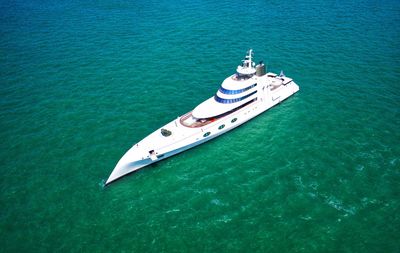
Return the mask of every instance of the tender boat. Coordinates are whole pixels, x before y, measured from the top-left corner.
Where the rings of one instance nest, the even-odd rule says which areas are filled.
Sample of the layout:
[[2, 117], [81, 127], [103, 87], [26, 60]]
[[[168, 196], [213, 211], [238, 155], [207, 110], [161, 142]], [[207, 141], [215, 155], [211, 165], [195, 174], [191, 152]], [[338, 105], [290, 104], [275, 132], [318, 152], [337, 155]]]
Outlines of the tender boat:
[[119, 161], [106, 182], [106, 185], [128, 174], [138, 170], [146, 166], [164, 159], [210, 140], [244, 123], [284, 100], [299, 91], [299, 86], [290, 78], [285, 76], [282, 71], [279, 75], [272, 73], [267, 73], [265, 65], [261, 62], [257, 65], [253, 62], [253, 51], [250, 49], [247, 54], [241, 65], [238, 66], [235, 73], [224, 80], [215, 95], [201, 103], [191, 111], [183, 115], [163, 126], [149, 135], [129, 149]]

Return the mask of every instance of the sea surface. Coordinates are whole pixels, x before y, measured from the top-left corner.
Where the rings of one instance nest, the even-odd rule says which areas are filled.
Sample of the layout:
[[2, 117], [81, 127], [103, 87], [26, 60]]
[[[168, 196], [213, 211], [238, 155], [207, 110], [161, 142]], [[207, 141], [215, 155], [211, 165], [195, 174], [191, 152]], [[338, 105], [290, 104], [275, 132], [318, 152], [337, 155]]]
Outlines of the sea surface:
[[[328, 0], [282, 1], [142, 0], [128, 1], [0, 0], [0, 252], [386, 252], [400, 252], [400, 2], [396, 0]], [[213, 95], [224, 78], [234, 73], [249, 48], [254, 49], [256, 61], [264, 60], [269, 70], [278, 73], [282, 70], [300, 85], [299, 93], [242, 126], [216, 139], [128, 176], [104, 188], [104, 183], [120, 158], [131, 146], [162, 125], [191, 110], [198, 104]]]

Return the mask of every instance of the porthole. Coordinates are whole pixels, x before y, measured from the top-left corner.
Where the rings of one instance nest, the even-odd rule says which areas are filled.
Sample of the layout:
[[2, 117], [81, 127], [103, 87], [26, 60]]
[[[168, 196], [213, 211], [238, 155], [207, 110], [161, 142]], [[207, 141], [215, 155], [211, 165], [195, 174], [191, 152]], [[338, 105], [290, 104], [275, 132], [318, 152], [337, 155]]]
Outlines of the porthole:
[[210, 132], [206, 132], [203, 136], [204, 137], [206, 137], [210, 135]]
[[235, 118], [231, 120], [231, 123], [233, 123], [237, 121], [237, 118]]
[[220, 130], [224, 128], [225, 127], [224, 123], [223, 125], [221, 125], [217, 128]]

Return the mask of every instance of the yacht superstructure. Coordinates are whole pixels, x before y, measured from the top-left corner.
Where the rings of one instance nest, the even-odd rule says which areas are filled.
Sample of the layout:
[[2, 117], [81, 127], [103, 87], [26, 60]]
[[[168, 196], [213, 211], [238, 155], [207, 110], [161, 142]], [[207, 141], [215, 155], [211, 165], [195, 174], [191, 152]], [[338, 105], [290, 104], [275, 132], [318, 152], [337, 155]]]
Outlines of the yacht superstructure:
[[106, 185], [134, 171], [203, 143], [220, 135], [242, 124], [277, 104], [284, 100], [298, 91], [300, 87], [290, 78], [285, 76], [282, 71], [280, 75], [272, 73], [267, 73], [265, 65], [261, 62], [256, 66], [252, 59], [254, 52], [250, 49], [247, 54], [241, 65], [237, 66], [236, 73], [226, 78], [214, 96], [206, 100], [200, 104], [191, 111], [170, 122], [149, 135], [129, 149], [119, 161], [106, 182]]

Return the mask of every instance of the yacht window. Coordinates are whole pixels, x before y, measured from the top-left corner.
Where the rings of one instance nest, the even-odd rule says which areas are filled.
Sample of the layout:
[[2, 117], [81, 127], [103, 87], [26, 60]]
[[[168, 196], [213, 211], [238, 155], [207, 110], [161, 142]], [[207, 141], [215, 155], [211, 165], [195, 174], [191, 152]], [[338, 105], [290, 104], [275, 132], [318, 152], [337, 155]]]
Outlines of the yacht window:
[[220, 130], [224, 128], [225, 127], [224, 123], [223, 125], [221, 125], [217, 128]]
[[217, 102], [225, 104], [229, 104], [238, 102], [243, 100], [255, 94], [256, 93], [258, 92], [256, 91], [255, 91], [251, 93], [242, 97], [233, 99], [225, 99], [221, 98], [217, 95], [214, 96], [214, 98]]
[[206, 137], [210, 135], [210, 132], [206, 132], [203, 136], [204, 137]]
[[231, 120], [231, 123], [233, 123], [237, 121], [237, 118], [235, 118]]
[[258, 85], [256, 83], [252, 85], [242, 89], [236, 90], [232, 90], [226, 89], [222, 87], [220, 87], [219, 91], [224, 94], [238, 94], [246, 91]]

